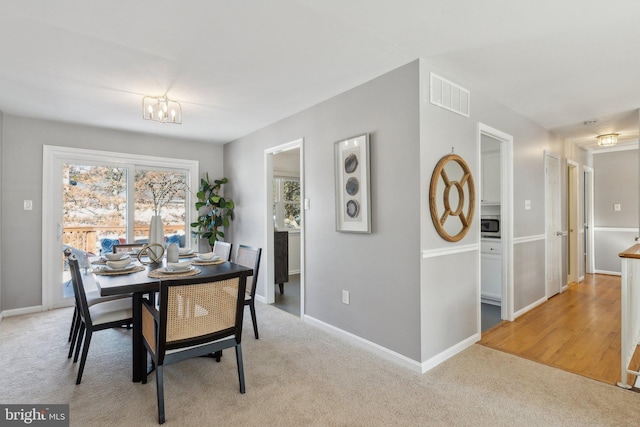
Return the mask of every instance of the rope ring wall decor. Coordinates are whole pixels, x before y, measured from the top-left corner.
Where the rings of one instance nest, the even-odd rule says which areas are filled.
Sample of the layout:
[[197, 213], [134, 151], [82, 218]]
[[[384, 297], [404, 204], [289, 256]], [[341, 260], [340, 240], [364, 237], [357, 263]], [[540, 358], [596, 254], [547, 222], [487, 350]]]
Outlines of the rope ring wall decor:
[[465, 236], [470, 228], [472, 223], [475, 205], [475, 190], [473, 178], [468, 165], [461, 157], [455, 154], [450, 154], [442, 158], [436, 166], [432, 175], [429, 192], [429, 202], [431, 217], [437, 232], [445, 240], [452, 242], [457, 242]]

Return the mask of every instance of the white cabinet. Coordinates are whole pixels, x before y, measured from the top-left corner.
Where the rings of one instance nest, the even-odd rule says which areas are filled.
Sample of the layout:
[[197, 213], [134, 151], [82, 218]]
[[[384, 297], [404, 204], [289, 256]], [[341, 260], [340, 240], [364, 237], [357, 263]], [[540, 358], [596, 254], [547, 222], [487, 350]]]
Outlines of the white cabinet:
[[500, 186], [500, 151], [490, 151], [481, 153], [481, 196], [481, 203], [486, 204], [499, 204], [501, 195]]
[[481, 292], [482, 302], [491, 304], [500, 305], [502, 297], [502, 268], [501, 241], [498, 239], [481, 239]]

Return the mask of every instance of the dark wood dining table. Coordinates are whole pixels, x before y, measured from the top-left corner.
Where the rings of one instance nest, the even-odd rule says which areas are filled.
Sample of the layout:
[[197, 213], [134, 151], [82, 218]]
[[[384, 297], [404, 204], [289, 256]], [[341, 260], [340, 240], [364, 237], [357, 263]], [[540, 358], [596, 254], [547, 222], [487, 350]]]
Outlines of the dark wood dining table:
[[[133, 298], [132, 359], [132, 382], [140, 382], [146, 380], [147, 363], [146, 350], [144, 346], [142, 335], [142, 301], [145, 295], [154, 293], [159, 291], [161, 282], [165, 280], [171, 280], [171, 275], [161, 279], [149, 277], [149, 272], [165, 266], [164, 262], [146, 265], [144, 270], [128, 274], [112, 275], [102, 275], [92, 274], [101, 296], [132, 294]], [[253, 274], [253, 269], [227, 261], [221, 264], [209, 265], [193, 265], [202, 273], [189, 277], [180, 277], [180, 281], [187, 281], [195, 284], [200, 283], [205, 283], [211, 279], [222, 280], [239, 277], [245, 279]]]

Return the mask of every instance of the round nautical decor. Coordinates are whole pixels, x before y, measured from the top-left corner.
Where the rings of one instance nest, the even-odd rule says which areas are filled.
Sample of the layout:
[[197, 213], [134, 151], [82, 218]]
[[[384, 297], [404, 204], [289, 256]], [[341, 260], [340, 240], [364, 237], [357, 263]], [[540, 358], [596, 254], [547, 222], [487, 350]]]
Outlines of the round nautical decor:
[[466, 234], [471, 226], [475, 207], [475, 190], [473, 178], [466, 162], [459, 155], [451, 154], [442, 158], [435, 167], [430, 183], [429, 196], [429, 201], [431, 217], [437, 232], [445, 240], [452, 242], [460, 241]]

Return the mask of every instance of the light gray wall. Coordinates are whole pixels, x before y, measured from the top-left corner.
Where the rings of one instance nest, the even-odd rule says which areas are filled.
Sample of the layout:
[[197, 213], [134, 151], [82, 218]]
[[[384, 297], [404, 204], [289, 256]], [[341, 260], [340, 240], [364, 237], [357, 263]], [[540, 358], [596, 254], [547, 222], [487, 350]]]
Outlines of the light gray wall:
[[[3, 128], [2, 173], [2, 242], [3, 263], [2, 276], [2, 309], [7, 310], [41, 305], [42, 287], [41, 253], [42, 229], [42, 179], [43, 145], [71, 147], [195, 160], [199, 160], [201, 177], [207, 172], [213, 177], [222, 176], [222, 146], [201, 142], [169, 138], [77, 125], [5, 115]], [[33, 199], [33, 211], [23, 211], [23, 199]]]
[[[440, 158], [450, 153], [452, 148], [467, 161], [475, 178], [479, 170], [478, 123], [480, 122], [513, 136], [514, 178], [514, 238], [522, 238], [543, 235], [545, 231], [544, 168], [544, 149], [563, 154], [563, 140], [533, 122], [495, 101], [463, 80], [421, 60], [421, 198], [421, 246], [423, 250], [434, 250], [479, 243], [478, 221], [474, 221], [468, 234], [458, 243], [447, 242], [438, 236], [430, 218], [427, 188], [431, 174]], [[480, 286], [476, 263], [470, 260], [479, 254], [475, 251], [441, 257], [438, 261], [424, 258], [421, 263], [422, 345], [422, 361], [427, 360], [451, 346], [451, 335], [457, 343], [477, 332], [477, 293]], [[544, 245], [535, 241], [517, 244], [514, 248], [514, 291], [514, 303], [516, 311], [533, 303], [545, 295], [544, 268]], [[429, 102], [429, 75], [431, 71], [471, 91], [471, 114], [468, 118], [433, 105]], [[524, 200], [531, 200], [531, 210], [524, 210]], [[465, 309], [464, 322], [458, 323], [461, 309]], [[458, 270], [466, 270], [464, 275]]]
[[[594, 154], [594, 222], [596, 227], [638, 227], [638, 175], [637, 149], [628, 151], [617, 151]], [[621, 203], [621, 211], [617, 212], [613, 209], [614, 203]]]
[[[606, 272], [621, 272], [621, 265], [618, 254], [632, 245], [637, 234], [639, 213], [638, 208], [638, 150], [626, 150], [624, 151], [607, 151], [594, 153], [593, 157], [594, 181], [595, 270]], [[621, 204], [621, 210], [617, 212], [613, 210], [616, 203]], [[614, 230], [618, 228], [634, 229], [634, 231]], [[608, 228], [602, 231], [601, 227]]]
[[[3, 225], [2, 216], [2, 198], [0, 195], [0, 317], [3, 311], [2, 306], [2, 275], [3, 255], [2, 246], [1, 242], [3, 241], [2, 236], [2, 223]], [[3, 125], [4, 120], [2, 111], [0, 111], [0, 165], [4, 164], [2, 163], [3, 154], [3, 142], [4, 138]], [[0, 189], [2, 188], [3, 176], [4, 167], [0, 172]]]
[[[545, 149], [562, 154], [562, 141], [537, 125], [470, 87], [473, 101], [470, 119], [433, 106], [428, 101], [429, 71], [434, 70], [446, 78], [447, 74], [419, 60], [225, 146], [225, 173], [231, 180], [228, 189], [238, 204], [237, 213], [231, 232], [233, 242], [265, 246], [264, 150], [303, 137], [305, 141], [305, 190], [312, 207], [306, 214], [306, 314], [418, 361], [425, 361], [477, 332], [478, 251], [471, 251], [449, 256], [420, 259], [421, 250], [444, 249], [457, 245], [478, 244], [478, 221], [474, 221], [468, 236], [458, 243], [446, 243], [435, 232], [428, 209], [428, 185], [432, 171], [439, 159], [455, 146], [455, 152], [467, 160], [475, 177], [479, 169], [478, 160], [477, 123], [482, 122], [514, 136], [515, 237], [544, 235], [544, 180], [543, 153]], [[371, 134], [373, 234], [369, 235], [335, 233], [333, 161], [333, 142], [364, 132]], [[516, 297], [519, 305], [528, 306], [544, 293], [544, 245], [536, 243], [516, 253]], [[340, 297], [342, 289], [351, 291], [351, 305], [342, 305]], [[524, 211], [524, 199], [532, 200], [532, 210]], [[265, 292], [263, 276], [257, 293]], [[465, 82], [452, 80], [465, 87]]]
[[[237, 203], [236, 218], [232, 225], [233, 244], [244, 243], [265, 247], [265, 217], [264, 150], [304, 137], [305, 190], [311, 209], [306, 211], [305, 314], [416, 360], [420, 360], [419, 249], [419, 193], [424, 190], [419, 181], [419, 109], [418, 65], [416, 61], [225, 146], [225, 174], [231, 179], [227, 189]], [[369, 133], [371, 154], [372, 234], [338, 233], [335, 228], [334, 142], [363, 133]], [[351, 291], [351, 301], [348, 306], [341, 302], [341, 290]], [[257, 293], [265, 295], [265, 280], [262, 274]]]

